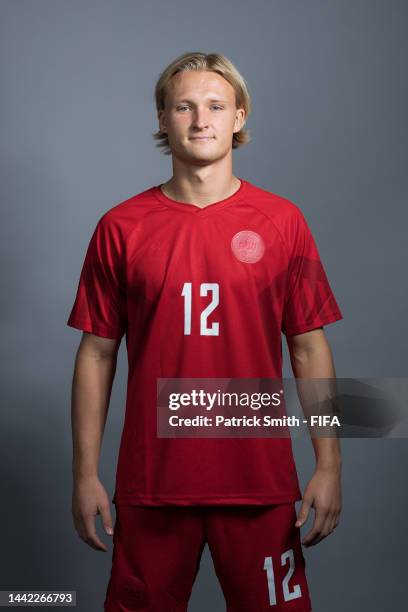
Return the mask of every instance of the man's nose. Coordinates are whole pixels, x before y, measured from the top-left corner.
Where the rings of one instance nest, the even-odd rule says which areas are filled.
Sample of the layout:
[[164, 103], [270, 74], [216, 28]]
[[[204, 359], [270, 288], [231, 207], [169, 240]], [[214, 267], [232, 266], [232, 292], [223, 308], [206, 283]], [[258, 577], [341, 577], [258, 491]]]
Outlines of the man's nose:
[[194, 112], [193, 119], [193, 126], [201, 129], [208, 126], [209, 121], [208, 114], [206, 110], [197, 110]]

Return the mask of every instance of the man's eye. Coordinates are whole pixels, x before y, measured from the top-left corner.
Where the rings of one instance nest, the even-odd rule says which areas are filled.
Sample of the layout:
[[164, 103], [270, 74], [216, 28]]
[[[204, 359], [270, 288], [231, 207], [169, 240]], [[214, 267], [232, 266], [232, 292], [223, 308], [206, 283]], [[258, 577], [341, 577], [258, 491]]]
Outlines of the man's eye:
[[[187, 105], [182, 105], [184, 106], [179, 106], [177, 107], [177, 111], [184, 111], [182, 110], [187, 109], [190, 107]], [[222, 106], [218, 105], [212, 105], [211, 107], [213, 108], [222, 110], [223, 108]]]

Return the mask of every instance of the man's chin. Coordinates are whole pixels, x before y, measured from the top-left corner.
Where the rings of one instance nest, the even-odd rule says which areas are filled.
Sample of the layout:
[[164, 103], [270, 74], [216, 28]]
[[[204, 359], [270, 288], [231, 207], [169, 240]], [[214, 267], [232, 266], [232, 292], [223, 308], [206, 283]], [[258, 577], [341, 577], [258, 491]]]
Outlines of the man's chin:
[[210, 163], [215, 161], [223, 157], [224, 155], [222, 151], [206, 150], [191, 150], [191, 148], [186, 149], [178, 150], [173, 153], [173, 154], [183, 160], [188, 161], [192, 163]]

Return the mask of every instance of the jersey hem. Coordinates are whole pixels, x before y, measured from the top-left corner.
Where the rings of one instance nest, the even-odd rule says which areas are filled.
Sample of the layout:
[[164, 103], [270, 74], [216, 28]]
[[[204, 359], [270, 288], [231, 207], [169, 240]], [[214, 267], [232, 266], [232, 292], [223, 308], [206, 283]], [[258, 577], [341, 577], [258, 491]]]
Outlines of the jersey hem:
[[137, 505], [160, 506], [176, 505], [180, 506], [203, 505], [273, 505], [277, 504], [290, 503], [301, 500], [302, 496], [300, 490], [289, 494], [275, 495], [249, 495], [216, 496], [194, 497], [189, 496], [181, 497], [168, 497], [130, 496], [114, 496], [111, 501], [115, 506], [122, 505]]

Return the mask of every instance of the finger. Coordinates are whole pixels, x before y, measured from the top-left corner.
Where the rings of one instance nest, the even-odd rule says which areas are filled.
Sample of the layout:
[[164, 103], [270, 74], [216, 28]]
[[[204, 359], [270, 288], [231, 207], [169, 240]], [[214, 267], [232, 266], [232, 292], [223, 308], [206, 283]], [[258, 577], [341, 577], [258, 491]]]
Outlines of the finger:
[[306, 521], [308, 517], [311, 506], [311, 504], [308, 500], [304, 499], [303, 498], [302, 502], [298, 517], [295, 523], [295, 527], [299, 527], [303, 525]]
[[83, 517], [83, 522], [85, 530], [85, 542], [89, 544], [93, 548], [96, 550], [101, 550], [106, 551], [108, 550], [105, 544], [101, 541], [96, 532], [95, 525], [95, 515], [88, 515]]
[[330, 520], [329, 527], [330, 533], [335, 529], [339, 522], [339, 520], [340, 510], [336, 507], [331, 511], [330, 516]]
[[326, 511], [321, 510], [316, 510], [314, 522], [312, 529], [308, 533], [302, 540], [302, 544], [307, 545], [305, 546], [312, 545], [315, 543], [316, 538], [319, 538], [325, 523], [327, 516]]
[[331, 533], [333, 529], [332, 527], [334, 519], [334, 515], [335, 516], [333, 512], [329, 512], [320, 531], [320, 533], [308, 544], [311, 545], [315, 545], [322, 541], [325, 538]]
[[325, 522], [320, 535], [318, 539], [315, 543], [316, 544], [318, 543], [329, 535], [331, 534], [332, 530], [333, 519], [333, 515], [334, 514], [330, 513], [327, 518]]
[[339, 513], [336, 513], [334, 516], [334, 518], [331, 526], [332, 532], [337, 527], [340, 521], [339, 520]]
[[81, 517], [77, 515], [75, 516], [74, 517], [74, 522], [76, 530], [81, 539], [86, 540], [86, 530]]
[[105, 532], [109, 535], [113, 535], [114, 530], [113, 529], [113, 524], [109, 505], [100, 505], [99, 508], [103, 525]]

